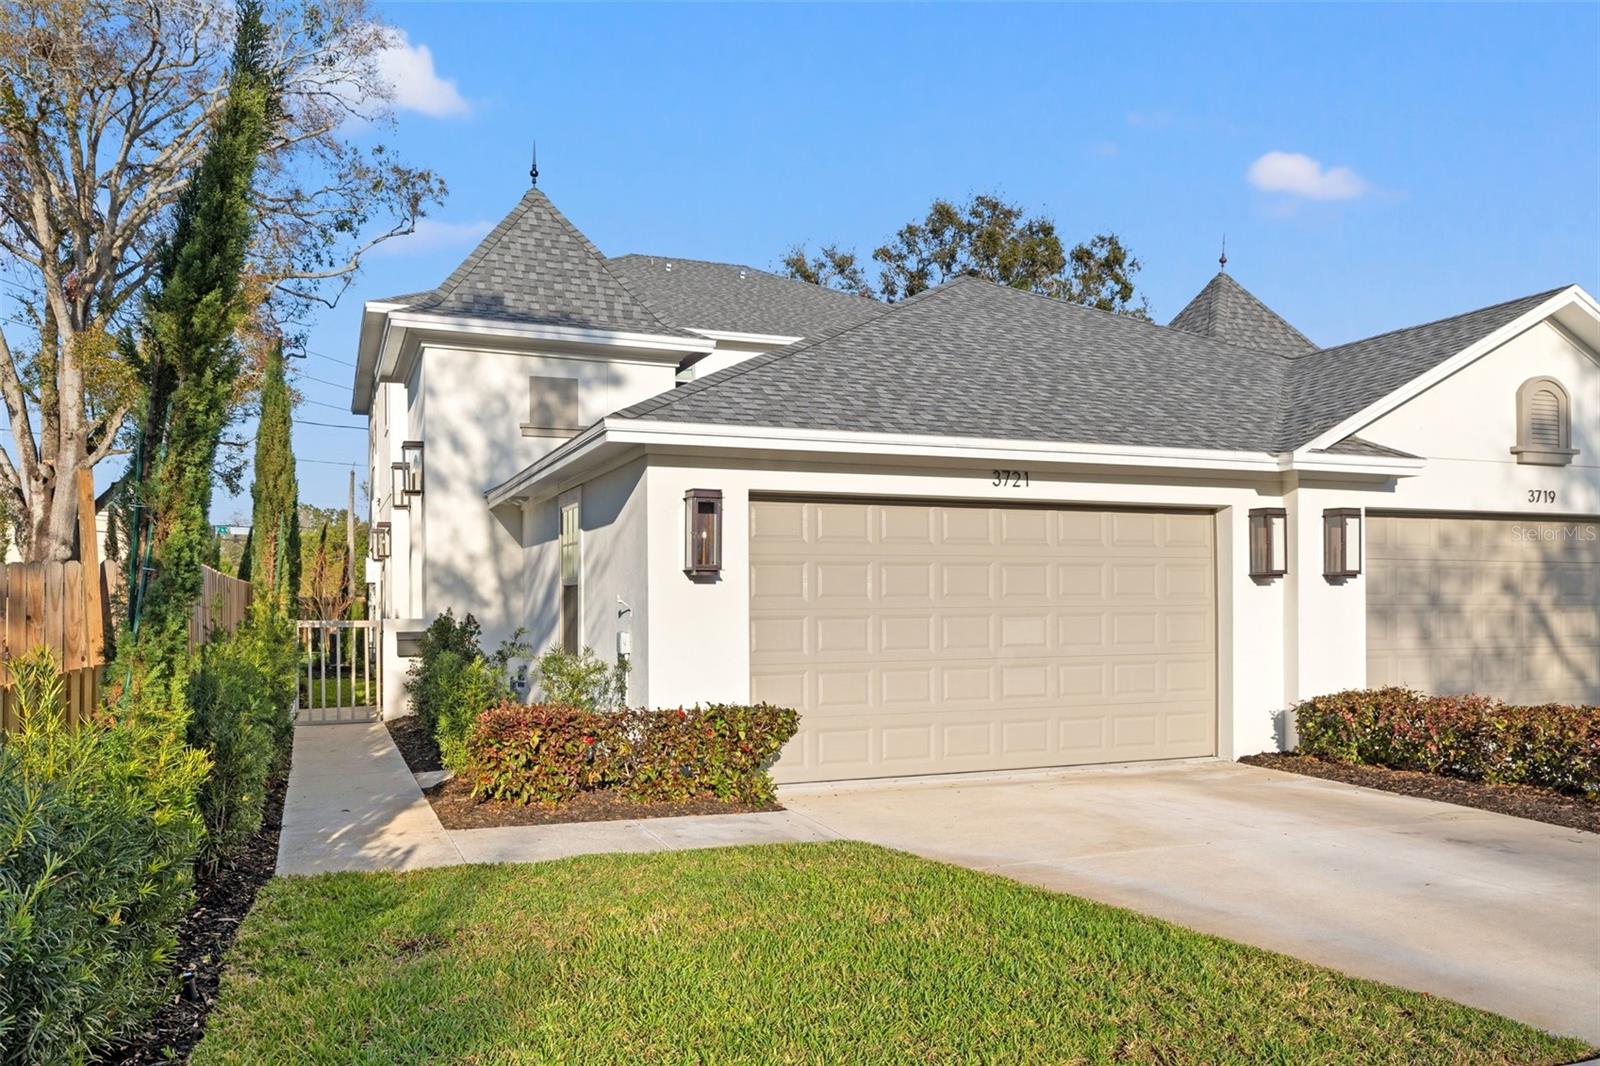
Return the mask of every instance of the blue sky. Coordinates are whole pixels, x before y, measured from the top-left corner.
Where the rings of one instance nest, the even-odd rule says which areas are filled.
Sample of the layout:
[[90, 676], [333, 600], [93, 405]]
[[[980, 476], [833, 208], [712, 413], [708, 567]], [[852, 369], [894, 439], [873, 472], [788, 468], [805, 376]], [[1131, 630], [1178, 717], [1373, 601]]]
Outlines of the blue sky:
[[[835, 241], [864, 253], [938, 197], [992, 190], [1052, 216], [1070, 242], [1115, 229], [1145, 263], [1139, 281], [1158, 320], [1167, 321], [1211, 276], [1226, 232], [1230, 273], [1317, 342], [1328, 345], [1572, 282], [1600, 291], [1600, 5], [1261, 6], [653, 5], [390, 4], [381, 9], [409, 41], [397, 126], [381, 135], [411, 161], [435, 168], [450, 184], [450, 198], [419, 233], [377, 254], [339, 308], [320, 317], [303, 364], [305, 397], [299, 419], [356, 425], [347, 398], [361, 300], [436, 285], [526, 188], [530, 140], [538, 138], [542, 188], [608, 254], [643, 252], [772, 266], [790, 243]], [[363, 433], [300, 424], [297, 437], [303, 496], [318, 505], [343, 502], [346, 473], [335, 464], [363, 460]], [[247, 499], [217, 499], [217, 519], [248, 514]]]

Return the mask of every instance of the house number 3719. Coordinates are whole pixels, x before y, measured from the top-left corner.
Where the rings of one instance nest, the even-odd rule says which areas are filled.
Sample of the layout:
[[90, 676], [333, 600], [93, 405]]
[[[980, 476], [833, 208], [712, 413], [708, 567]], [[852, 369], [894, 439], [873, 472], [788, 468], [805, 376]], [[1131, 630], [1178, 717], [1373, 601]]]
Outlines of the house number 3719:
[[1030, 482], [1029, 472], [1025, 470], [1009, 469], [997, 469], [992, 470], [992, 486], [999, 487], [1024, 488], [1029, 486]]
[[1547, 489], [1531, 489], [1527, 491], [1527, 498], [1529, 503], [1555, 504], [1557, 499], [1556, 491]]

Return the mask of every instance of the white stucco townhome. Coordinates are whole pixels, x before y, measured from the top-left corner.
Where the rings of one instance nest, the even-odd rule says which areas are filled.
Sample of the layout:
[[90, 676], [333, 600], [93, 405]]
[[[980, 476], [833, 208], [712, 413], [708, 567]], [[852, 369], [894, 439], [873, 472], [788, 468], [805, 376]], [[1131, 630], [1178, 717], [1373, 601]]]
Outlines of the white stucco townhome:
[[370, 418], [376, 597], [384, 633], [387, 716], [404, 711], [400, 680], [420, 629], [444, 608], [477, 616], [491, 645], [521, 626], [532, 642], [629, 656], [632, 701], [653, 706], [759, 699], [797, 707], [803, 724], [774, 771], [784, 782], [1255, 753], [1284, 744], [1284, 709], [1303, 697], [1388, 682], [1526, 701], [1600, 702], [1600, 306], [1573, 285], [1322, 349], [1221, 272], [1165, 327], [964, 278], [890, 306], [733, 265], [638, 255], [605, 258], [539, 190], [533, 189], [438, 288], [365, 304], [351, 409]]

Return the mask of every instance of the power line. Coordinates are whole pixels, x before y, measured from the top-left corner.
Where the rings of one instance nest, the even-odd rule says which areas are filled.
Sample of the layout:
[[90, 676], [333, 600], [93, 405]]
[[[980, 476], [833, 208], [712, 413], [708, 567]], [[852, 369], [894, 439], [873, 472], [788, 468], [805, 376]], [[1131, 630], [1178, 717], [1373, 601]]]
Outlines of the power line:
[[323, 422], [311, 420], [297, 419], [291, 419], [296, 424], [311, 425], [332, 428], [337, 428], [355, 430], [366, 432], [368, 427], [353, 425]]
[[344, 411], [348, 411], [347, 405], [329, 403], [305, 398], [301, 402], [331, 408], [337, 410]]
[[346, 463], [334, 460], [330, 460], [303, 458], [296, 457], [296, 463], [312, 463], [324, 465], [332, 465], [342, 467], [356, 468], [358, 469], [364, 467], [365, 463], [353, 462]]
[[310, 381], [339, 388], [350, 388], [349, 384], [330, 381], [301, 373], [300, 377]]
[[313, 356], [353, 368], [355, 365], [353, 362], [341, 359], [307, 349], [305, 349], [306, 354]]

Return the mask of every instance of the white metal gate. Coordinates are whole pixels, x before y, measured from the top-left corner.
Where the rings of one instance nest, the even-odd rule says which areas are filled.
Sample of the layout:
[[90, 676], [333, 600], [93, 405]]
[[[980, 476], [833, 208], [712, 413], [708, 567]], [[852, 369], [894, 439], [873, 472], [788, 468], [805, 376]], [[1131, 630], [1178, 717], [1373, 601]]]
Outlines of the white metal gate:
[[303, 725], [377, 721], [381, 705], [382, 665], [376, 620], [351, 621], [301, 620], [297, 624], [300, 659], [298, 673], [297, 712], [296, 723]]

